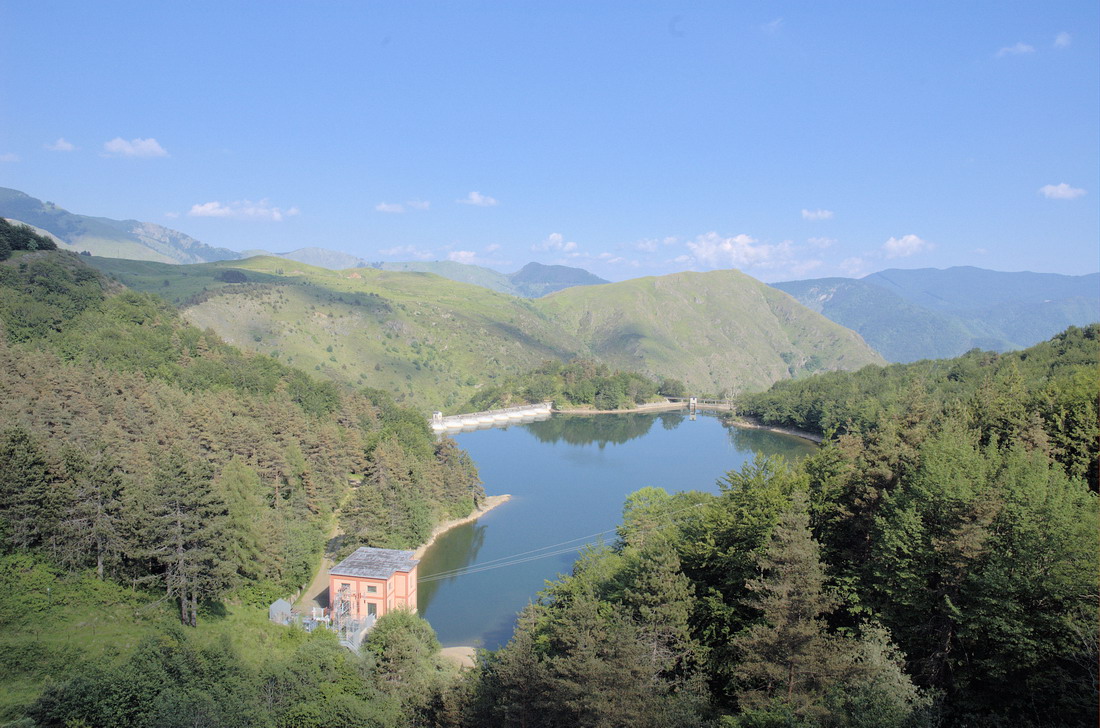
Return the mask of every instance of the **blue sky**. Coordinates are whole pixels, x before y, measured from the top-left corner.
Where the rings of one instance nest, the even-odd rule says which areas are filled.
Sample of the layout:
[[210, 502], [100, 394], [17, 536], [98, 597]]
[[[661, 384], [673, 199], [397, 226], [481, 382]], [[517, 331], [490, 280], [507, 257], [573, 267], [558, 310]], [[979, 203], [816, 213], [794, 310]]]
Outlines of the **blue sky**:
[[284, 251], [316, 244], [374, 260], [460, 260], [511, 272], [531, 260], [580, 266], [613, 280], [680, 271], [735, 267], [766, 281], [869, 273], [882, 268], [965, 266], [1078, 274], [1097, 271], [1100, 210], [1100, 6], [1095, 2], [553, 2], [240, 2], [136, 3], [0, 0], [0, 96], [0, 183], [83, 214], [156, 222], [185, 232], [213, 246]]

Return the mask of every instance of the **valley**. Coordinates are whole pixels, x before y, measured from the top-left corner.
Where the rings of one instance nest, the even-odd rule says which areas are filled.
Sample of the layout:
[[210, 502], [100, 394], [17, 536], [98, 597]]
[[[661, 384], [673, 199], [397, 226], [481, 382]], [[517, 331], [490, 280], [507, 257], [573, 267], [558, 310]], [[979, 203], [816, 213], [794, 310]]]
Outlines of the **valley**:
[[1100, 3], [756, 3], [1, 2], [0, 144], [0, 728], [1092, 728], [1100, 724], [1100, 265], [1100, 39]]

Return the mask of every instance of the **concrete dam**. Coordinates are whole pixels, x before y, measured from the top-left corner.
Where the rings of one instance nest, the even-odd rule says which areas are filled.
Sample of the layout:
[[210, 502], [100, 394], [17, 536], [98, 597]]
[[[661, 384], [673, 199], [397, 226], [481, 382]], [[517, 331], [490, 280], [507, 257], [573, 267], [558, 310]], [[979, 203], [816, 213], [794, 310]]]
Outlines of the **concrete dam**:
[[537, 421], [547, 419], [551, 416], [552, 402], [546, 402], [524, 405], [480, 412], [454, 415], [445, 415], [439, 411], [433, 413], [430, 422], [433, 432], [439, 434], [463, 431], [469, 431], [491, 427]]

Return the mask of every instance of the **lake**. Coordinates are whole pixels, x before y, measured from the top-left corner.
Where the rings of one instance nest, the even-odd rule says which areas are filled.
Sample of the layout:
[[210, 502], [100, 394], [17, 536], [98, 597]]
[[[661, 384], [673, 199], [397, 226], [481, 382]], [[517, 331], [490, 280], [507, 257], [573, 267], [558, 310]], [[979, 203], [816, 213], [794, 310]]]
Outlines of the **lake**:
[[419, 568], [418, 602], [420, 614], [430, 622], [444, 646], [473, 645], [495, 650], [510, 639], [517, 613], [545, 586], [545, 582], [569, 571], [581, 544], [614, 540], [626, 496], [642, 487], [655, 486], [669, 491], [694, 490], [718, 492], [716, 481], [729, 470], [738, 469], [758, 452], [800, 459], [817, 447], [804, 439], [762, 430], [725, 427], [718, 417], [702, 412], [693, 420], [684, 412], [592, 415], [558, 415], [541, 422], [462, 433], [454, 437], [476, 462], [488, 494], [511, 493], [512, 499], [473, 522], [445, 532], [424, 555]]

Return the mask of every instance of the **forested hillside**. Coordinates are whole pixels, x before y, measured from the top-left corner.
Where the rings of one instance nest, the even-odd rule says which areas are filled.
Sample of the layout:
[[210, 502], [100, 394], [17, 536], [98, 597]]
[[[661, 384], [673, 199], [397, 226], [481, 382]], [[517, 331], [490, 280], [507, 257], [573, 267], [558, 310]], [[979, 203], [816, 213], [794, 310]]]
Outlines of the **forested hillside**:
[[637, 373], [611, 370], [608, 366], [589, 360], [577, 359], [564, 364], [550, 361], [521, 376], [510, 378], [498, 385], [483, 389], [472, 398], [466, 409], [470, 411], [479, 411], [525, 403], [552, 401], [556, 409], [591, 408], [602, 410], [629, 409], [652, 400], [665, 401], [657, 395], [682, 397], [686, 395], [685, 386], [680, 382], [671, 379], [660, 383]]
[[[774, 423], [823, 428], [831, 437], [819, 452], [796, 466], [762, 458], [720, 481], [720, 496], [645, 488], [628, 498], [617, 544], [592, 550], [523, 613], [511, 643], [483, 661], [469, 725], [559, 726], [564, 725], [692, 726], [714, 721], [721, 726], [1092, 726], [1097, 721], [1097, 502], [1095, 478], [1098, 328], [1090, 326], [1015, 355], [974, 354], [952, 361], [839, 373], [776, 385], [770, 392], [748, 398], [743, 406]], [[854, 413], [844, 431], [828, 423]]]
[[1025, 352], [836, 373], [784, 384], [742, 401], [742, 409], [775, 423], [822, 429], [829, 436], [821, 451], [795, 466], [763, 458], [721, 479], [719, 495], [645, 488], [628, 497], [617, 539], [590, 551], [522, 613], [511, 643], [461, 674], [441, 663], [435, 637], [423, 619], [400, 613], [382, 618], [359, 655], [344, 650], [329, 636], [264, 626], [262, 613], [244, 608], [298, 584], [318, 556], [335, 505], [351, 538], [387, 545], [411, 545], [437, 516], [465, 511], [481, 493], [472, 464], [452, 444], [429, 439], [423, 420], [374, 391], [353, 392], [309, 377], [266, 356], [247, 355], [180, 321], [167, 304], [109, 283], [69, 253], [22, 252], [0, 266], [0, 412], [6, 425], [0, 441], [0, 625], [0, 652], [9, 668], [2, 716], [34, 725], [435, 726], [868, 726], [1083, 726], [1096, 724], [1098, 499], [1085, 478], [1095, 478], [1098, 327], [1072, 330]]
[[[483, 493], [472, 463], [448, 440], [434, 441], [421, 414], [396, 406], [387, 393], [353, 390], [309, 377], [266, 356], [246, 354], [181, 321], [174, 309], [158, 299], [113, 285], [71, 252], [20, 253], [0, 265], [0, 546], [7, 569], [28, 556], [62, 572], [94, 574], [94, 578], [172, 599], [181, 623], [194, 626], [210, 606], [224, 600], [263, 605], [309, 581], [321, 555], [338, 506], [343, 505], [343, 543], [327, 544], [336, 552], [364, 544], [405, 548], [422, 543], [438, 520], [467, 514]], [[33, 615], [2, 614], [12, 637]]]
[[809, 431], [891, 439], [905, 423], [920, 419], [937, 418], [962, 409], [970, 419], [971, 425], [983, 431], [982, 445], [1029, 443], [1060, 463], [1071, 477], [1087, 478], [1094, 491], [1097, 487], [1098, 441], [1100, 437], [1097, 366], [1100, 360], [1100, 324], [1082, 328], [1072, 327], [1048, 341], [1025, 350], [1003, 354], [973, 351], [957, 358], [866, 368], [854, 373], [828, 373], [812, 379], [778, 383], [766, 392], [741, 396], [738, 410], [767, 424], [793, 427]]

